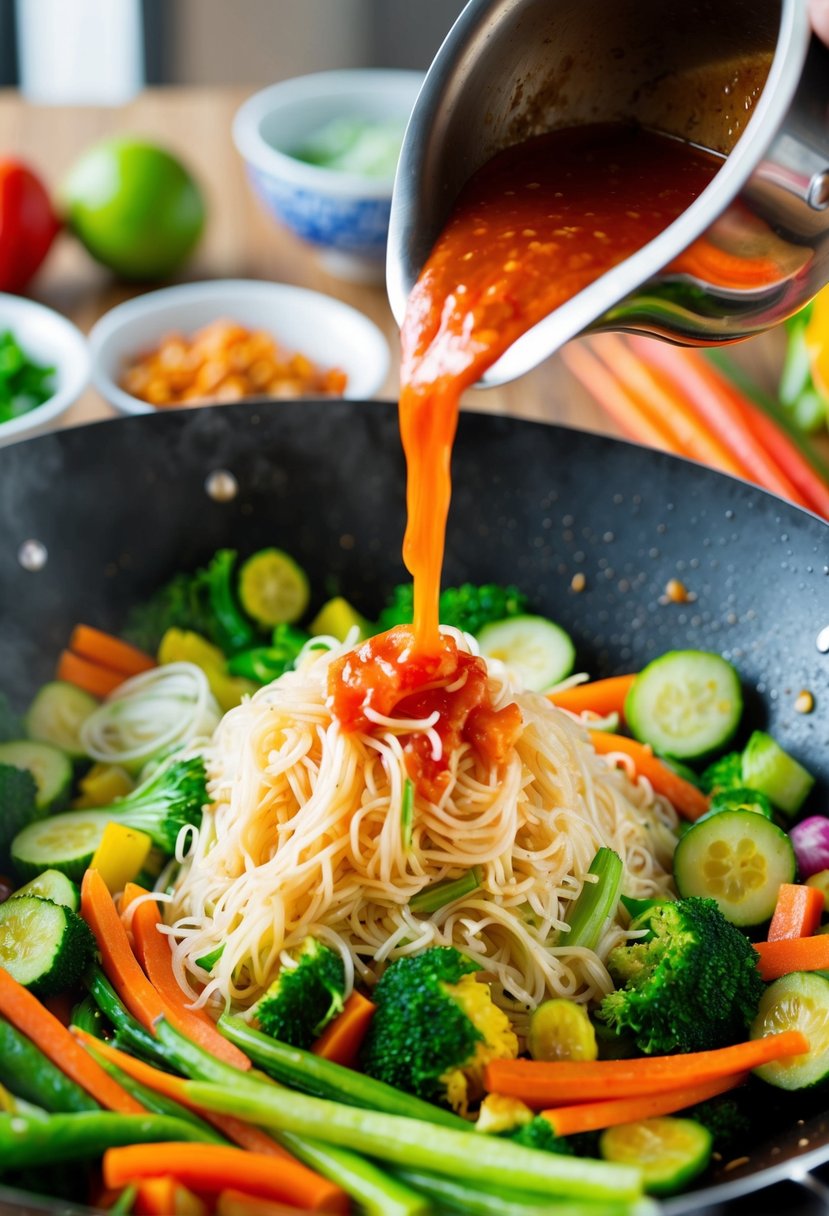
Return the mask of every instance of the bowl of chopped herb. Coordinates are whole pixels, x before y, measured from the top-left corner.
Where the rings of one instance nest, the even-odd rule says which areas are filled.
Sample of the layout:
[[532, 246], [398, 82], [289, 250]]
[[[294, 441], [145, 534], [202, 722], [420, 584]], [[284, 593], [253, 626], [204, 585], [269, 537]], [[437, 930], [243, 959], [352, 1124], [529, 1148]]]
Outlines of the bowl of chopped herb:
[[49, 429], [79, 396], [88, 383], [90, 362], [86, 339], [82, 333], [64, 317], [43, 305], [19, 296], [0, 293], [0, 446], [39, 434]]

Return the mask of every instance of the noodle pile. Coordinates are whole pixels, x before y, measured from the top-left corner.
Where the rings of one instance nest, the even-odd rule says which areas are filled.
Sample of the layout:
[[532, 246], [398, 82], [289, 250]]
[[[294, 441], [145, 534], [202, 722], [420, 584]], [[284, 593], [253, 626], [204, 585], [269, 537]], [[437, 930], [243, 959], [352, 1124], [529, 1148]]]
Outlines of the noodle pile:
[[[338, 651], [308, 650], [299, 670], [285, 674], [224, 717], [205, 752], [213, 801], [179, 877], [166, 913], [176, 975], [197, 1003], [251, 1005], [274, 978], [284, 954], [311, 934], [342, 953], [349, 991], [356, 977], [372, 985], [385, 961], [435, 945], [453, 945], [481, 964], [496, 1002], [522, 1024], [522, 1014], [550, 995], [586, 1001], [612, 989], [603, 959], [627, 935], [618, 923], [610, 924], [596, 950], [566, 946], [565, 916], [598, 847], [609, 846], [623, 858], [625, 894], [645, 899], [668, 892], [674, 811], [650, 789], [596, 755], [581, 724], [540, 695], [516, 689], [500, 662], [487, 663], [495, 709], [517, 700], [525, 724], [511, 757], [500, 769], [489, 768], [467, 744], [448, 757], [451, 779], [438, 805], [416, 797], [408, 847], [401, 812], [407, 775], [401, 737], [432, 728], [433, 722], [379, 719], [375, 734], [343, 733], [326, 704], [327, 671]], [[413, 895], [434, 882], [458, 876], [474, 865], [481, 868], [482, 887], [423, 920], [406, 906]], [[208, 984], [198, 960], [225, 943]], [[468, 650], [471, 639], [459, 633], [458, 646]]]

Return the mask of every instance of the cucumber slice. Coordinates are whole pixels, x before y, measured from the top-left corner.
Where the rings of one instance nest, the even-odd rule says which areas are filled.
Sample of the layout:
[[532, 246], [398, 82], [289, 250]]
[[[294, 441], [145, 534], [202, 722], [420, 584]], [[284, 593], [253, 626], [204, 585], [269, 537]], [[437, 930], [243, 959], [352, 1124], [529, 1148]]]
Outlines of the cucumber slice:
[[77, 810], [54, 816], [28, 825], [13, 840], [10, 851], [15, 869], [23, 881], [38, 877], [45, 869], [56, 869], [73, 881], [79, 881], [88, 867], [112, 816], [106, 812]]
[[757, 790], [766, 795], [776, 807], [788, 815], [793, 815], [797, 813], [814, 785], [814, 777], [782, 749], [771, 736], [761, 731], [755, 731], [750, 737], [742, 758], [742, 769], [745, 785]]
[[783, 1090], [796, 1090], [820, 1084], [829, 1078], [829, 976], [819, 972], [796, 972], [780, 978], [769, 985], [761, 999], [757, 1015], [750, 1029], [750, 1038], [755, 1039], [787, 1030], [799, 1030], [809, 1039], [810, 1051], [804, 1055], [773, 1061], [755, 1070], [757, 1077]]
[[29, 882], [24, 886], [13, 892], [11, 898], [19, 898], [27, 896], [36, 896], [69, 908], [73, 911], [78, 912], [80, 905], [80, 893], [77, 885], [68, 878], [61, 872], [55, 869], [47, 869]]
[[734, 811], [726, 810], [700, 820], [679, 839], [674, 858], [674, 876], [679, 895], [714, 898], [726, 918], [735, 926], [753, 926], [768, 920], [774, 912], [780, 885], [795, 881], [796, 865], [794, 849], [786, 833], [765, 817], [752, 811]]
[[310, 597], [310, 585], [306, 574], [291, 556], [276, 548], [260, 550], [245, 561], [239, 573], [238, 591], [240, 603], [245, 612], [260, 625], [272, 627], [282, 623], [292, 623], [301, 618], [307, 608]]
[[82, 759], [87, 755], [80, 741], [80, 730], [84, 722], [98, 708], [99, 702], [89, 694], [74, 685], [61, 681], [54, 681], [43, 686], [36, 695], [30, 706], [25, 719], [26, 731], [30, 739], [54, 745], [73, 759]]
[[480, 653], [486, 658], [501, 660], [512, 672], [528, 691], [542, 692], [554, 686], [571, 673], [575, 662], [575, 648], [569, 635], [557, 624], [540, 616], [521, 615], [490, 623], [482, 628], [477, 637]]
[[35, 741], [16, 741], [0, 744], [0, 763], [31, 771], [37, 786], [36, 807], [42, 811], [58, 810], [68, 801], [72, 780], [72, 764], [66, 755], [51, 744]]
[[91, 961], [94, 951], [94, 939], [88, 926], [75, 912], [68, 908], [37, 896], [30, 895], [11, 899], [0, 905], [0, 965], [19, 983], [42, 997], [64, 991], [76, 984]]
[[710, 1160], [712, 1148], [712, 1137], [708, 1129], [694, 1119], [667, 1117], [647, 1119], [609, 1128], [602, 1133], [599, 1142], [601, 1156], [607, 1161], [635, 1165], [641, 1169], [643, 1185], [646, 1193], [659, 1196], [671, 1195], [679, 1191], [705, 1170]]
[[669, 652], [647, 665], [634, 681], [625, 703], [625, 718], [634, 736], [653, 747], [655, 751], [684, 760], [698, 759], [725, 747], [737, 729], [743, 708], [742, 692], [736, 670], [719, 655], [706, 651], [686, 650]]

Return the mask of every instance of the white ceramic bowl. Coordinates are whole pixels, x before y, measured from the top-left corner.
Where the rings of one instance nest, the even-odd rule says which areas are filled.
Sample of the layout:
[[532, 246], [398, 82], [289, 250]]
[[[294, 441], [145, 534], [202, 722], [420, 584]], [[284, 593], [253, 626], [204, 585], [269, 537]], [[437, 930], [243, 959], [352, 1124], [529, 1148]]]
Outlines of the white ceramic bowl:
[[93, 382], [98, 391], [119, 411], [126, 414], [150, 413], [156, 408], [124, 391], [118, 384], [126, 363], [142, 352], [151, 349], [173, 330], [188, 336], [216, 319], [227, 318], [252, 329], [266, 330], [285, 350], [301, 352], [319, 366], [341, 368], [348, 378], [344, 397], [364, 400], [379, 393], [389, 368], [389, 346], [379, 329], [362, 313], [331, 297], [297, 287], [261, 281], [217, 280], [177, 286], [144, 294], [112, 309], [99, 320], [89, 335]]
[[0, 446], [37, 435], [51, 429], [56, 421], [78, 398], [88, 383], [90, 362], [87, 340], [77, 328], [60, 314], [40, 304], [20, 296], [0, 293], [0, 332], [10, 330], [28, 356], [40, 365], [55, 366], [55, 392], [46, 402], [17, 418], [0, 424]]
[[340, 277], [368, 281], [383, 279], [393, 179], [377, 179], [312, 165], [297, 159], [292, 152], [330, 120], [343, 116], [376, 121], [407, 121], [424, 78], [419, 72], [368, 69], [324, 72], [282, 81], [252, 96], [238, 109], [233, 126], [234, 142], [246, 165], [253, 185], [269, 212], [298, 236], [321, 249], [326, 267]]

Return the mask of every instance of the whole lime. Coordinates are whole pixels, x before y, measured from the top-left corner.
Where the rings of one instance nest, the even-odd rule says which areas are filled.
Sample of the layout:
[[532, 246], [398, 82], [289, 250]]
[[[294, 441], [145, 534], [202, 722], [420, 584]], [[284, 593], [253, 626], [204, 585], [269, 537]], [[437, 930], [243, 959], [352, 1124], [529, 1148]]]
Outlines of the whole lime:
[[205, 208], [201, 190], [184, 165], [166, 150], [151, 143], [128, 138], [113, 138], [91, 147], [72, 167], [60, 190], [67, 222], [93, 257], [124, 278], [143, 280], [164, 277], [173, 272], [194, 249], [204, 226]]

